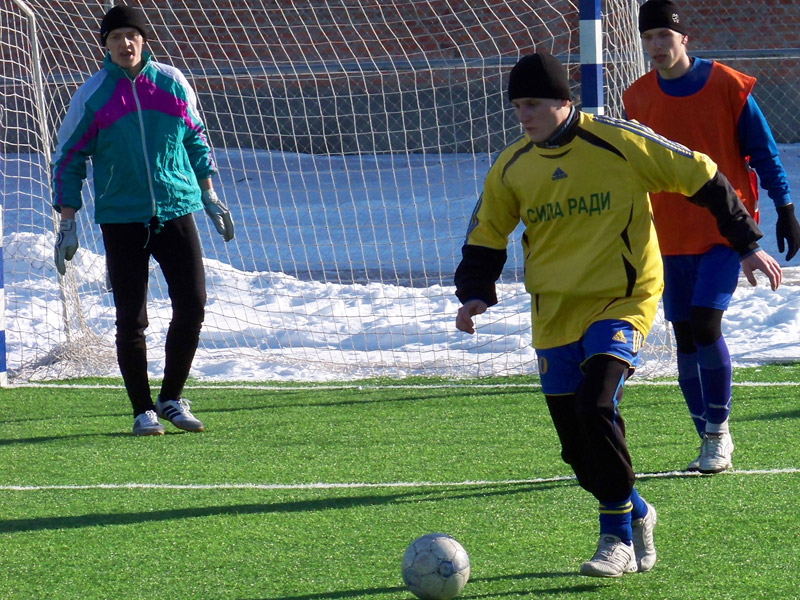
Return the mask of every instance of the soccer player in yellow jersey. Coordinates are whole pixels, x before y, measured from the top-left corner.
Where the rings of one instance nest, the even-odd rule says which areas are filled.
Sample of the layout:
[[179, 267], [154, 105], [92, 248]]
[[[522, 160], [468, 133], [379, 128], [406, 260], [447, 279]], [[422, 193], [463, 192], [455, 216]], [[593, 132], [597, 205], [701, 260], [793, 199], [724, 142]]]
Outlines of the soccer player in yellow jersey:
[[656, 521], [656, 510], [639, 496], [634, 486], [635, 476], [625, 438], [625, 425], [618, 409], [625, 381], [635, 369], [641, 345], [651, 326], [663, 286], [662, 266], [648, 193], [673, 191], [710, 210], [720, 231], [740, 257], [743, 272], [753, 286], [757, 269], [766, 274], [773, 290], [781, 283], [780, 265], [756, 244], [762, 234], [725, 178], [707, 156], [661, 137], [637, 123], [585, 114], [572, 106], [566, 69], [550, 54], [540, 52], [523, 57], [510, 72], [507, 94], [525, 133], [501, 152], [487, 174], [482, 192], [470, 220], [461, 261], [455, 273], [456, 294], [462, 303], [456, 318], [457, 329], [474, 334], [474, 317], [497, 303], [495, 284], [506, 261], [508, 238], [521, 220], [524, 225], [523, 245], [526, 290], [531, 294], [533, 345], [537, 354], [543, 393], [562, 446], [561, 456], [574, 470], [578, 483], [599, 501], [600, 538], [594, 556], [579, 569], [584, 576], [611, 577], [651, 569], [657, 560], [652, 534]]

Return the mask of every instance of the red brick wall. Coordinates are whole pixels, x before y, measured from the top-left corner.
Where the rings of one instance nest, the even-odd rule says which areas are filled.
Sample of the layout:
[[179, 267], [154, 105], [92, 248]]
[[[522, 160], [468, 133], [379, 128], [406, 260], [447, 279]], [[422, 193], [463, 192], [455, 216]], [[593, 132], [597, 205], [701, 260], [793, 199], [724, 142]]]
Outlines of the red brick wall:
[[[577, 61], [578, 33], [566, 33], [577, 26], [576, 2], [554, 0], [548, 9], [542, 0], [362, 0], [358, 11], [346, 0], [203, 0], [201, 11], [196, 0], [133, 0], [128, 3], [141, 6], [154, 29], [148, 46], [158, 58], [186, 71], [207, 108], [230, 111], [219, 126], [221, 133], [238, 119], [273, 112], [276, 99], [288, 114], [296, 98], [313, 99], [318, 105], [303, 107], [331, 119], [330, 111], [343, 110], [342, 94], [355, 97], [346, 118], [355, 118], [360, 110], [394, 110], [394, 103], [413, 111], [413, 93], [437, 105], [465, 96], [488, 96], [492, 110], [503, 112], [503, 76], [518, 55], [539, 46]], [[752, 51], [800, 48], [800, 4], [793, 0], [700, 0], [683, 8], [690, 27], [690, 48], [704, 57], [725, 51], [726, 63], [759, 77], [756, 96], [781, 141], [798, 141], [800, 92], [797, 88], [798, 58], [753, 60]], [[100, 0], [27, 0], [38, 15], [54, 127], [73, 88], [98, 67], [103, 53], [96, 36], [105, 4]], [[327, 145], [312, 140], [298, 149], [323, 148]], [[390, 96], [385, 103], [376, 104], [375, 93]], [[469, 119], [453, 108], [453, 120]], [[743, 53], [747, 60], [729, 56], [731, 51]], [[267, 138], [252, 143], [272, 145]], [[404, 61], [413, 63], [413, 68], [403, 68]], [[448, 112], [436, 110], [433, 119]], [[427, 149], [423, 141], [415, 150]], [[397, 71], [385, 67], [392, 62]], [[479, 131], [468, 135], [490, 135]], [[260, 128], [253, 121], [247, 127]]]

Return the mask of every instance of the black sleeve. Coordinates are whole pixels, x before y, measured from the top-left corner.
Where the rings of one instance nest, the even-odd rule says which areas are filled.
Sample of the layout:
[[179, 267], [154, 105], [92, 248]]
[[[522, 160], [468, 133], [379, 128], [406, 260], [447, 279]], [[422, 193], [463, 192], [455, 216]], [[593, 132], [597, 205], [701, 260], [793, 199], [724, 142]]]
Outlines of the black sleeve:
[[456, 295], [462, 303], [475, 299], [483, 300], [489, 306], [497, 304], [495, 284], [501, 273], [507, 258], [507, 249], [499, 250], [486, 247], [466, 244], [462, 248], [462, 259], [456, 270], [454, 280], [456, 287]]
[[689, 201], [695, 204], [709, 209], [716, 219], [719, 232], [727, 239], [733, 248], [742, 256], [751, 252], [759, 247], [757, 242], [763, 235], [726, 178], [719, 170], [716, 175], [704, 185], [692, 196], [688, 197]]

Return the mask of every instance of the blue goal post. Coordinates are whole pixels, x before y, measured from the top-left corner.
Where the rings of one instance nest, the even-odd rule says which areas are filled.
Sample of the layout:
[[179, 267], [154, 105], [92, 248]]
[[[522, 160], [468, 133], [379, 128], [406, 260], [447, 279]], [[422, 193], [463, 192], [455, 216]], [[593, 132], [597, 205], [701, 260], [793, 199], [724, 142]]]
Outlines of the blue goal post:
[[586, 112], [599, 115], [604, 113], [602, 29], [602, 0], [579, 0], [579, 35], [580, 57], [581, 95], [582, 109]]

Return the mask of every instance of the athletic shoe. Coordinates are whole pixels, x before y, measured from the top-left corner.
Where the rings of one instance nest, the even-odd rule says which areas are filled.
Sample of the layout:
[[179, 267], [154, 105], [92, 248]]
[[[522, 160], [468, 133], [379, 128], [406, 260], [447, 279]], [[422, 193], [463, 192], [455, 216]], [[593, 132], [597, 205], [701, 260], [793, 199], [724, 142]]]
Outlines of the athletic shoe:
[[625, 543], [617, 536], [609, 534], [602, 534], [599, 539], [596, 552], [592, 558], [580, 566], [580, 575], [596, 577], [621, 577], [624, 573], [637, 572], [637, 565], [633, 546]]
[[657, 521], [657, 515], [654, 507], [645, 501], [648, 511], [644, 517], [632, 521], [632, 538], [636, 562], [639, 572], [649, 571], [654, 565], [656, 561], [656, 551], [653, 538], [653, 531]]
[[702, 455], [702, 444], [698, 450], [698, 456], [690, 462], [687, 466], [685, 470], [688, 472], [696, 472], [700, 470], [700, 462]]
[[200, 432], [204, 431], [204, 427], [203, 423], [193, 416], [190, 410], [190, 403], [187, 399], [170, 400], [162, 401], [159, 395], [155, 405], [156, 410], [161, 417], [167, 419], [175, 426], [183, 430], [193, 432]]
[[133, 430], [133, 435], [137, 436], [164, 435], [164, 428], [159, 422], [156, 414], [152, 409], [139, 415], [134, 419]]
[[709, 433], [705, 433], [701, 449], [701, 454], [699, 464], [699, 471], [707, 474], [718, 473], [732, 467], [731, 453], [735, 450], [730, 433], [713, 434]]

